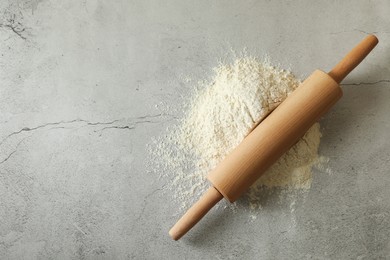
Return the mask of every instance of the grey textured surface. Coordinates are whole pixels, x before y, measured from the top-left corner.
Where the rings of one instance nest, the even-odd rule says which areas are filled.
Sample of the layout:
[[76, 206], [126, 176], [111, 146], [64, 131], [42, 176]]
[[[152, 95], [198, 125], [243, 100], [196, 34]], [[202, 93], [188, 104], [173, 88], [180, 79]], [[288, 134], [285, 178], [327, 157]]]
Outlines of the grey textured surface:
[[[0, 259], [382, 259], [390, 259], [390, 133], [390, 1], [176, 1], [75, 1], [1, 0], [0, 25]], [[247, 46], [249, 53], [260, 55], [267, 53], [284, 67], [290, 66], [297, 75], [307, 76], [316, 68], [327, 70], [351, 47], [365, 35], [375, 31], [381, 42], [372, 55], [345, 80], [345, 96], [322, 121], [323, 135], [320, 154], [330, 158], [328, 166], [331, 172], [315, 170], [311, 191], [290, 201], [278, 198], [277, 193], [265, 194], [263, 208], [256, 219], [249, 219], [247, 211], [214, 210], [195, 229], [179, 242], [172, 242], [166, 233], [180, 213], [169, 191], [164, 193], [162, 186], [168, 181], [146, 172], [147, 144], [174, 121], [175, 114], [162, 116], [157, 105], [161, 103], [174, 103], [190, 91], [180, 78], [204, 79], [210, 75], [210, 70], [231, 48], [238, 51]]]

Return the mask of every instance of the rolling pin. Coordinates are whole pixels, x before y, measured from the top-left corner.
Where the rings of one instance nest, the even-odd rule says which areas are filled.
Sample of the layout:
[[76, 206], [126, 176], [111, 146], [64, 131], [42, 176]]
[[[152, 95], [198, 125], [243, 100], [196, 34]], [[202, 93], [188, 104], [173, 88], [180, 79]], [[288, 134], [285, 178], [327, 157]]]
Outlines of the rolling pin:
[[324, 115], [342, 96], [342, 91], [339, 84], [370, 52], [379, 43], [375, 35], [369, 35], [356, 46], [328, 73], [317, 69], [267, 117], [245, 137], [243, 141], [222, 161], [208, 174], [207, 178], [212, 185], [205, 193], [182, 217], [170, 230], [169, 234], [174, 240], [178, 240], [185, 234], [216, 204], [223, 198], [231, 202], [235, 201], [274, 163], [298, 141], [320, 117]]

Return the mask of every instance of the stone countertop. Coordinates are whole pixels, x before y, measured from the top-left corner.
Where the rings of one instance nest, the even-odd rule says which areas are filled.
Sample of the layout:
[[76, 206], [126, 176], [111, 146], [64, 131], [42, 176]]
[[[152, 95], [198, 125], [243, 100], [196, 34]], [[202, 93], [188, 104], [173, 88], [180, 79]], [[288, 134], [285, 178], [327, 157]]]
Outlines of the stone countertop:
[[[390, 51], [390, 1], [125, 1], [98, 1], [20, 0], [0, 2], [0, 81], [0, 259], [366, 259], [390, 258]], [[319, 154], [330, 159], [326, 169], [315, 169], [310, 192], [296, 194], [294, 201], [280, 199], [277, 192], [265, 194], [263, 207], [254, 220], [247, 211], [213, 210], [199, 225], [180, 241], [173, 242], [166, 233], [181, 213], [172, 197], [172, 192], [163, 188], [167, 181], [149, 173], [147, 144], [173, 124], [180, 111], [168, 115], [162, 114], [161, 107], [179, 102], [191, 89], [185, 78], [197, 80], [208, 78], [219, 60], [246, 49], [247, 53], [261, 57], [267, 53], [272, 60], [303, 78], [317, 68], [327, 71], [352, 47], [368, 33], [375, 33], [381, 41], [376, 49], [343, 83], [344, 97], [321, 122], [323, 136]]]

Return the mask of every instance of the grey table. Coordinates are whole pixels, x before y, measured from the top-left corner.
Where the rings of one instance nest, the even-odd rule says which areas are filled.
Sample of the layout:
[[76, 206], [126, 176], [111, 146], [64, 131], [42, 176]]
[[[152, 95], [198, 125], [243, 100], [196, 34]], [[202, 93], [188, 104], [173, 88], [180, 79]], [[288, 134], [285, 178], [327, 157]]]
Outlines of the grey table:
[[[390, 54], [390, 1], [96, 1], [29, 0], [9, 1], [0, 2], [0, 54], [0, 259], [371, 259], [390, 258]], [[291, 67], [296, 75], [305, 77], [317, 68], [328, 70], [356, 43], [368, 33], [375, 33], [380, 40], [379, 47], [344, 82], [344, 97], [321, 122], [323, 135], [319, 154], [331, 159], [328, 165], [330, 172], [315, 170], [311, 189], [303, 198], [298, 200], [292, 214], [290, 204], [267, 195], [262, 210], [255, 220], [250, 220], [247, 211], [215, 210], [195, 229], [179, 242], [172, 242], [166, 233], [180, 212], [169, 191], [164, 193], [163, 186], [167, 180], [148, 173], [146, 144], [175, 121], [159, 115], [159, 104], [174, 103], [190, 91], [190, 86], [183, 84], [183, 78], [204, 79], [211, 75], [211, 68], [232, 49], [240, 52], [246, 46], [248, 53], [259, 56], [266, 54], [283, 67]]]

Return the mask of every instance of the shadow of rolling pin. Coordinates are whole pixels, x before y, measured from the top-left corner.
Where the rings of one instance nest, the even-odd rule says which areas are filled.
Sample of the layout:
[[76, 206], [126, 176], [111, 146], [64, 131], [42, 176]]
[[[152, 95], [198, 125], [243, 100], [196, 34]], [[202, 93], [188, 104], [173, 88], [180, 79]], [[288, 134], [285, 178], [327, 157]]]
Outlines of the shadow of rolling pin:
[[373, 35], [369, 35], [355, 47], [328, 73], [319, 70], [315, 71], [268, 116], [257, 126], [248, 135], [215, 169], [210, 172], [207, 178], [212, 185], [205, 193], [182, 217], [172, 228], [168, 233], [174, 240], [178, 240], [185, 234], [216, 204], [224, 197], [231, 202], [236, 201], [261, 175], [299, 140], [319, 118], [325, 114], [342, 96], [342, 91], [339, 84], [371, 51], [378, 44], [378, 39]]

